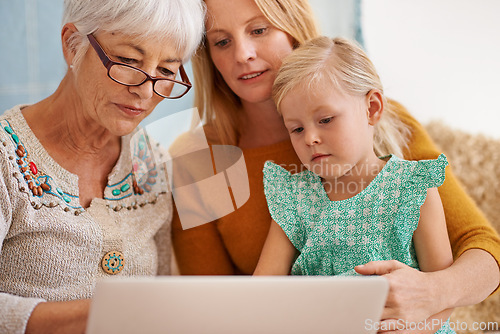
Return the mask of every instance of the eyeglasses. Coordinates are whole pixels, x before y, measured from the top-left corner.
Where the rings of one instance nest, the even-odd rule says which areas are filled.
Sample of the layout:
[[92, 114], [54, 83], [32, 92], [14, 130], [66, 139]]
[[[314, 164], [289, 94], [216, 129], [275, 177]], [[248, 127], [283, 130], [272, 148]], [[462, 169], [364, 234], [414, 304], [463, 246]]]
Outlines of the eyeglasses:
[[[139, 86], [147, 81], [151, 80], [153, 84], [153, 91], [160, 96], [169, 99], [176, 99], [182, 97], [190, 90], [192, 86], [182, 65], [179, 68], [180, 78], [182, 81], [169, 78], [153, 77], [144, 71], [140, 69], [127, 64], [113, 61], [109, 58], [95, 38], [92, 34], [87, 35], [90, 42], [103, 64], [107, 69], [109, 78], [118, 83], [127, 86]], [[177, 73], [175, 79], [179, 78]]]

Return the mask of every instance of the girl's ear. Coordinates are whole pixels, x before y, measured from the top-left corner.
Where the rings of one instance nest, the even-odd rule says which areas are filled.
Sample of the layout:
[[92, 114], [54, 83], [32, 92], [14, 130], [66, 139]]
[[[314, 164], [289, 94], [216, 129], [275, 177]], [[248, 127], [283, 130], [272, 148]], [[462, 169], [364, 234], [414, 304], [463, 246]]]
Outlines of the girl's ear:
[[384, 102], [383, 97], [380, 91], [376, 89], [373, 89], [367, 93], [366, 98], [367, 105], [368, 107], [367, 112], [368, 120], [369, 124], [373, 126], [378, 123], [383, 114], [384, 106]]
[[71, 44], [71, 40], [73, 35], [78, 32], [77, 28], [72, 23], [68, 23], [63, 26], [63, 27], [61, 31], [61, 37], [63, 54], [67, 64], [69, 66], [71, 65], [76, 52], [75, 48]]

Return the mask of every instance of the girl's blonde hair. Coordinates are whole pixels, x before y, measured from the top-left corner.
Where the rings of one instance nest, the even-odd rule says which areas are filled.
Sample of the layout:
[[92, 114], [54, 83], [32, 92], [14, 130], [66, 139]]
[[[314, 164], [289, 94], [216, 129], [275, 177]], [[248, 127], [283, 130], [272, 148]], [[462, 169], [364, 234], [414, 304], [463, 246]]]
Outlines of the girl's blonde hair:
[[[240, 99], [228, 86], [216, 68], [211, 58], [206, 38], [198, 49], [192, 60], [195, 92], [194, 106], [198, 108], [202, 121], [215, 133], [207, 133], [210, 140], [224, 144], [237, 145], [239, 138], [240, 117], [239, 112], [241, 105]], [[300, 45], [313, 38], [319, 36], [319, 30], [311, 8], [307, 0], [254, 0], [265, 17], [272, 25], [290, 35], [294, 41], [294, 46]]]
[[319, 85], [332, 85], [336, 88], [340, 89], [353, 96], [364, 96], [374, 89], [380, 91], [384, 100], [384, 114], [374, 128], [374, 151], [379, 156], [394, 154], [403, 158], [403, 151], [407, 144], [410, 132], [406, 124], [402, 122], [383, 94], [383, 86], [374, 66], [365, 53], [356, 43], [342, 38], [331, 39], [327, 37], [318, 37], [301, 46], [284, 59], [273, 86], [273, 98], [279, 111], [284, 97], [297, 87], [304, 88], [308, 91], [315, 91]]

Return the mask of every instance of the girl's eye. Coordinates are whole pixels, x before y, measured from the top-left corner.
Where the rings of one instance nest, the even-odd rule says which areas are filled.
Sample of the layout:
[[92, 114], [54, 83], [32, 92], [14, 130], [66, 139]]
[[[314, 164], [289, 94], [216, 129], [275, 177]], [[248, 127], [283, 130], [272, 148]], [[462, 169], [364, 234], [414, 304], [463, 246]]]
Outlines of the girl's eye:
[[303, 127], [299, 127], [294, 129], [290, 132], [295, 133], [300, 133], [304, 130]]
[[319, 123], [324, 124], [330, 123], [333, 117], [326, 117], [328, 118], [321, 119], [319, 122]]
[[259, 35], [263, 34], [266, 30], [266, 28], [257, 28], [259, 29], [255, 29], [251, 32], [255, 35]]
[[229, 42], [229, 40], [227, 39], [222, 39], [224, 40], [217, 41], [214, 45], [218, 47], [225, 47]]

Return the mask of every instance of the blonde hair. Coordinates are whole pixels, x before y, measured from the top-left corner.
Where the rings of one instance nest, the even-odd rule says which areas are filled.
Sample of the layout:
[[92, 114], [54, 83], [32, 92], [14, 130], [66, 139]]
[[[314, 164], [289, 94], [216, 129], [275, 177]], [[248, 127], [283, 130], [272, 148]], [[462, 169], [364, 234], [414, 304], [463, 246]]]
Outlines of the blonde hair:
[[273, 86], [273, 98], [279, 111], [284, 97], [297, 87], [305, 88], [307, 90], [314, 90], [320, 85], [331, 84], [335, 87], [353, 96], [364, 96], [374, 89], [381, 92], [384, 102], [384, 114], [374, 128], [374, 151], [379, 156], [394, 154], [403, 158], [403, 151], [407, 144], [410, 132], [406, 124], [402, 122], [387, 100], [383, 93], [383, 86], [373, 64], [363, 50], [355, 42], [340, 38], [331, 39], [327, 37], [318, 37], [302, 45], [284, 59]]
[[[241, 102], [239, 98], [228, 86], [216, 68], [210, 56], [206, 39], [200, 46], [192, 60], [195, 92], [194, 104], [198, 109], [201, 119], [209, 128], [215, 132], [215, 136], [208, 135], [210, 140], [225, 144], [237, 145], [239, 137], [239, 128], [240, 124], [238, 111], [241, 106]], [[319, 35], [319, 30], [311, 8], [306, 0], [254, 0], [265, 17], [272, 25], [290, 35], [294, 41], [295, 47]]]

